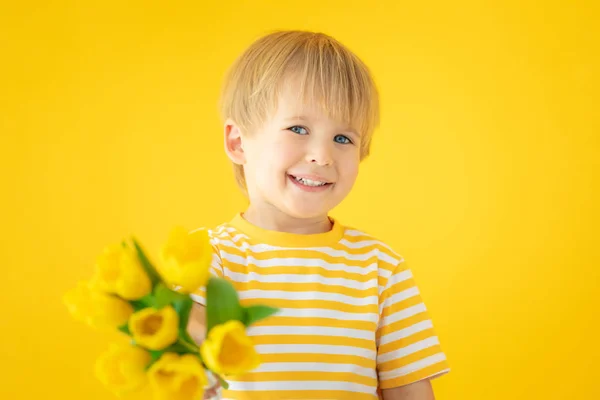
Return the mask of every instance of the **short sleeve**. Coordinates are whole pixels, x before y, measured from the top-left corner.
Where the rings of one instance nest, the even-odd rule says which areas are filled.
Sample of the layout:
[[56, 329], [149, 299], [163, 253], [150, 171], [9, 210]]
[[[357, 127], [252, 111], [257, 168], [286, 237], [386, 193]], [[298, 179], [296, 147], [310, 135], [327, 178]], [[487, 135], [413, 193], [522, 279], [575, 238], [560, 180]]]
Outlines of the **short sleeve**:
[[377, 366], [380, 389], [387, 389], [406, 385], [423, 379], [435, 377], [446, 373], [450, 370], [432, 323], [415, 282], [412, 273], [402, 259], [395, 268], [383, 286], [380, 296], [380, 317], [377, 335]]
[[[218, 249], [213, 242], [212, 246], [213, 252], [211, 262], [209, 270], [211, 276], [219, 277], [223, 277], [223, 269], [221, 260]], [[206, 287], [202, 287], [190, 295], [195, 302], [200, 304], [204, 306], [206, 305]]]

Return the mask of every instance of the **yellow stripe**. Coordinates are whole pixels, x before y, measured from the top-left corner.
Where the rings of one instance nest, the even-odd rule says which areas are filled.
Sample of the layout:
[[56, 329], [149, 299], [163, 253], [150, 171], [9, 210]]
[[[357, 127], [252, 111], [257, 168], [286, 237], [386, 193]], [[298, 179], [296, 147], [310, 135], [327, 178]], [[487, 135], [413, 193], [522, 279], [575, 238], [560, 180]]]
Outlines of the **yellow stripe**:
[[303, 309], [312, 308], [328, 310], [332, 310], [358, 314], [367, 313], [378, 313], [378, 308], [376, 304], [362, 306], [352, 305], [346, 303], [326, 300], [288, 300], [286, 299], [258, 298], [252, 299], [244, 299], [244, 305], [247, 306], [257, 304], [265, 304], [272, 307], [283, 308]]
[[[408, 308], [422, 303], [422, 299], [420, 295], [416, 295], [411, 297], [400, 302], [398, 302], [384, 308], [383, 315], [390, 315]], [[398, 291], [406, 290], [402, 288]]]
[[405, 347], [431, 337], [435, 337], [436, 335], [432, 328], [427, 330], [421, 331], [409, 336], [393, 342], [383, 345], [379, 347], [379, 353], [382, 354], [397, 350], [403, 347]]
[[314, 266], [302, 266], [302, 260], [299, 260], [296, 266], [281, 266], [259, 267], [251, 263], [247, 266], [227, 261], [225, 262], [225, 266], [232, 272], [244, 274], [255, 273], [262, 276], [288, 274], [310, 275], [309, 274], [319, 275], [326, 278], [341, 278], [351, 280], [358, 282], [367, 282], [378, 277], [378, 272], [374, 270], [366, 274], [352, 273], [342, 270], [329, 270], [324, 267]]
[[234, 398], [237, 400], [271, 400], [275, 399], [298, 400], [305, 400], [309, 399], [320, 400], [329, 400], [333, 399], [344, 400], [376, 400], [377, 398], [371, 395], [363, 393], [343, 391], [324, 390], [318, 391], [313, 390], [293, 391], [289, 390], [271, 391], [249, 391], [243, 392], [224, 390], [223, 393], [223, 398]]
[[434, 345], [434, 346], [424, 349], [404, 357], [398, 359], [392, 360], [382, 363], [378, 365], [378, 370], [381, 372], [388, 371], [407, 365], [425, 358], [442, 352], [440, 345]]
[[377, 387], [377, 379], [350, 373], [342, 372], [334, 372], [312, 371], [308, 372], [300, 371], [286, 372], [264, 372], [248, 373], [236, 378], [230, 378], [231, 382], [238, 381], [251, 381], [256, 382], [279, 381], [333, 381], [350, 382], [375, 387]]
[[375, 345], [374, 341], [363, 339], [345, 337], [314, 335], [258, 335], [250, 337], [256, 345], [270, 344], [283, 345], [300, 345], [304, 344], [317, 345], [324, 345], [337, 346], [341, 345], [371, 350], [375, 351]]
[[388, 263], [387, 261], [383, 260], [379, 260], [378, 263], [378, 267], [381, 269], [383, 269], [391, 273], [393, 273], [396, 269], [397, 265], [395, 264]]
[[232, 285], [239, 291], [246, 290], [272, 290], [288, 292], [316, 292], [341, 294], [357, 298], [363, 298], [369, 296], [378, 296], [378, 290], [376, 286], [369, 290], [349, 288], [340, 286], [335, 286], [312, 282], [303, 283], [271, 282], [259, 282], [255, 281], [247, 282], [239, 282], [231, 281]]
[[[255, 252], [249, 249], [245, 250], [223, 243], [218, 246], [224, 253], [245, 258], [251, 256], [258, 260], [266, 260], [276, 258], [292, 258], [305, 259], [309, 258], [316, 259], [323, 259], [329, 262], [342, 263], [347, 263], [369, 265], [376, 260], [376, 255], [366, 260], [350, 260], [343, 256], [333, 256], [321, 251], [306, 249], [297, 249], [291, 248], [283, 250], [270, 250]], [[350, 255], [365, 255], [364, 249], [351, 249], [344, 246], [339, 247], [325, 247], [331, 251], [342, 251]], [[367, 252], [374, 249], [368, 248]]]
[[[268, 250], [257, 252], [252, 251], [251, 249], [241, 250], [241, 246], [244, 242], [250, 246], [255, 244], [242, 240], [233, 243], [234, 247], [229, 243], [221, 242], [228, 239], [217, 237], [218, 242], [217, 247], [222, 251], [234, 255], [245, 257], [251, 255], [257, 259], [284, 258], [317, 258], [330, 257], [334, 259], [349, 260], [343, 256], [333, 257], [321, 251], [306, 249], [291, 248]], [[332, 251], [342, 251], [350, 255], [357, 255], [361, 256], [371, 251], [376, 250], [387, 255], [392, 258], [399, 261], [403, 259], [401, 256], [392, 253], [383, 247], [379, 246], [369, 246], [361, 248], [351, 248], [342, 244], [338, 244], [333, 246], [322, 247]], [[370, 264], [378, 258], [375, 256], [370, 260], [361, 261], [359, 260], [353, 260], [353, 262]], [[385, 263], [389, 265], [395, 265], [393, 264]]]
[[380, 381], [380, 388], [385, 389], [392, 388], [416, 382], [420, 380], [431, 376], [441, 372], [442, 371], [448, 369], [448, 364], [445, 360], [428, 367], [427, 367], [401, 377], [385, 380]]
[[407, 328], [415, 324], [416, 323], [424, 321], [429, 319], [429, 315], [425, 312], [421, 312], [405, 319], [400, 320], [382, 327], [379, 334], [382, 336], [385, 334]]
[[382, 299], [385, 299], [391, 296], [404, 290], [409, 289], [416, 286], [415, 282], [413, 278], [410, 278], [405, 280], [398, 282], [391, 286], [385, 289], [382, 293]]
[[368, 359], [362, 357], [350, 355], [322, 354], [316, 353], [283, 353], [281, 354], [273, 353], [261, 354], [260, 356], [262, 363], [289, 362], [307, 362], [339, 364], [350, 364], [366, 368], [376, 368], [376, 360]]
[[347, 320], [340, 320], [329, 318], [302, 318], [286, 317], [272, 316], [254, 324], [253, 326], [288, 326], [292, 327], [297, 326], [310, 326], [342, 328], [355, 329], [369, 331], [374, 331], [377, 327], [376, 323], [367, 321]]
[[[377, 240], [375, 238], [371, 236], [366, 233], [362, 232], [362, 234], [357, 236], [349, 235], [345, 234], [344, 237], [347, 241], [354, 243], [365, 241], [373, 240]], [[350, 228], [346, 229], [354, 230], [358, 232], [360, 232], [359, 230]]]

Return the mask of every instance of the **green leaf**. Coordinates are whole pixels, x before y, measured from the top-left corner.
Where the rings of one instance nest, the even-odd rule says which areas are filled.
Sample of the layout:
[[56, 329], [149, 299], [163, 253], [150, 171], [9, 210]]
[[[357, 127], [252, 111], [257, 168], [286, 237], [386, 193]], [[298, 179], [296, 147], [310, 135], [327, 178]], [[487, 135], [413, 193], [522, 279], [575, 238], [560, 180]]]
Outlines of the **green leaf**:
[[218, 374], [214, 374], [217, 378], [218, 379], [220, 384], [224, 389], [228, 389], [229, 387], [229, 386], [226, 380], [219, 375]]
[[195, 345], [198, 346], [198, 343], [192, 338], [187, 329], [187, 326], [186, 329], [180, 329], [180, 338], [187, 342]]
[[138, 243], [135, 238], [132, 238], [132, 241], [136, 250], [137, 254], [144, 269], [151, 281], [153, 287], [162, 282], [160, 276], [145, 254], [142, 248]]
[[177, 300], [173, 305], [179, 316], [179, 328], [183, 331], [187, 331], [188, 324], [191, 310], [193, 305], [193, 300], [189, 296], [185, 296]]
[[243, 323], [247, 327], [256, 322], [263, 319], [268, 317], [279, 311], [279, 309], [263, 305], [252, 305], [244, 308], [245, 317]]
[[162, 355], [165, 351], [163, 350], [148, 350], [151, 356], [151, 361], [146, 368], [146, 370], [150, 368], [155, 362], [159, 360]]
[[147, 295], [137, 300], [129, 301], [129, 302], [133, 307], [135, 312], [136, 312], [145, 308], [152, 307], [154, 302], [153, 296], [150, 294]]
[[207, 324], [207, 334], [216, 325], [222, 324], [231, 320], [238, 320], [244, 323], [244, 311], [239, 302], [238, 294], [230, 282], [222, 278], [211, 277], [208, 282], [206, 289], [206, 302]]
[[180, 338], [179, 341], [171, 345], [162, 351], [165, 352], [173, 352], [179, 354], [189, 354], [187, 353], [197, 354], [199, 349], [198, 348], [195, 344], [191, 344], [184, 341]]
[[118, 330], [126, 334], [131, 336], [131, 332], [130, 332], [128, 327], [128, 323], [125, 323], [125, 324], [119, 327], [118, 326]]
[[224, 389], [228, 389], [229, 385], [227, 381], [220, 375], [210, 370], [206, 365], [201, 355], [202, 354], [196, 354], [196, 355], [203, 366], [206, 369], [217, 378], [220, 384]]
[[162, 308], [168, 305], [174, 305], [179, 302], [183, 302], [190, 298], [189, 296], [177, 292], [170, 289], [162, 283], [158, 283], [154, 291], [153, 306], [158, 309]]

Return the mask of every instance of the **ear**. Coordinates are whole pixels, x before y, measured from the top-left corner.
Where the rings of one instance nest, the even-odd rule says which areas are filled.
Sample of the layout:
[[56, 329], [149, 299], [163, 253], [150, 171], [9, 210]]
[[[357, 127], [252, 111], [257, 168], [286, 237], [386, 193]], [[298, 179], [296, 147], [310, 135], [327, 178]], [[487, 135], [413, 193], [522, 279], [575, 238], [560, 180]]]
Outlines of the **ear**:
[[242, 133], [240, 128], [235, 122], [228, 118], [225, 123], [224, 130], [224, 141], [225, 151], [228, 156], [232, 162], [236, 164], [241, 165], [245, 164], [245, 156], [243, 148], [242, 137]]

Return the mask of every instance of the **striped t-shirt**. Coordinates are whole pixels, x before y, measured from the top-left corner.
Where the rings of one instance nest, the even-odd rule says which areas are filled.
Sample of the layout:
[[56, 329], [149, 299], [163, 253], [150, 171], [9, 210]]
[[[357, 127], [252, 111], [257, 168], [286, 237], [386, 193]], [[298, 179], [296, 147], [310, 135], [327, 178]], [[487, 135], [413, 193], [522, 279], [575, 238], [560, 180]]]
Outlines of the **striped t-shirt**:
[[[258, 368], [246, 374], [228, 379], [229, 387], [223, 394], [224, 399], [378, 399], [378, 389], [394, 388], [448, 372], [449, 368], [428, 314], [412, 276], [403, 259], [387, 245], [360, 231], [345, 227], [334, 219], [332, 229], [327, 233], [305, 235], [270, 231], [259, 228], [237, 215], [232, 221], [209, 231], [215, 252], [211, 270], [214, 275], [228, 279], [237, 290], [243, 305], [262, 304], [280, 308], [278, 313], [252, 326], [248, 331], [262, 360]], [[204, 294], [201, 290], [194, 299], [204, 305]]]

